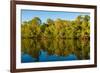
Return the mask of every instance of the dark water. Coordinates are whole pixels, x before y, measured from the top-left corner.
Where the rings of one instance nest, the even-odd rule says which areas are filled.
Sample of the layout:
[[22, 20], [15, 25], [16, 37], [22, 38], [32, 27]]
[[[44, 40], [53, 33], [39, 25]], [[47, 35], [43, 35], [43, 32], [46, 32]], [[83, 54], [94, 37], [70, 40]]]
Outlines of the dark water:
[[81, 60], [86, 60], [90, 58], [90, 44], [89, 40], [82, 40], [76, 39], [78, 40], [72, 39], [48, 39], [44, 40], [36, 39], [22, 39], [21, 44], [21, 49], [22, 47], [21, 52], [21, 61], [22, 63], [35, 62], [41, 62], [56, 61], [66, 61]]

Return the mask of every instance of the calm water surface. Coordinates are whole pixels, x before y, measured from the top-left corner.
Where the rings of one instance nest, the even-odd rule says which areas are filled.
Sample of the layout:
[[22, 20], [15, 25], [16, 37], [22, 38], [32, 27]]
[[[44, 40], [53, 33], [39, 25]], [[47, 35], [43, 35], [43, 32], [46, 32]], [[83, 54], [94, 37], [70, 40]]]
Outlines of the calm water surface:
[[90, 44], [89, 40], [82, 40], [76, 39], [78, 40], [72, 39], [48, 39], [44, 40], [40, 39], [22, 39], [21, 44], [21, 61], [22, 63], [35, 62], [41, 62], [56, 61], [65, 61], [80, 60], [86, 60], [90, 58]]

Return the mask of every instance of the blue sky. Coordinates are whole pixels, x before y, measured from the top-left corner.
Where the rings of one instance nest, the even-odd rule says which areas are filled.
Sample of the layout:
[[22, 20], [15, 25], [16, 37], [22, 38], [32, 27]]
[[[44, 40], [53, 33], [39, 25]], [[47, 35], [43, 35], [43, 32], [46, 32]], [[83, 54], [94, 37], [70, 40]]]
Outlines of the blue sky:
[[42, 21], [42, 22], [46, 22], [47, 18], [52, 18], [50, 19], [57, 20], [55, 19], [60, 18], [66, 20], [72, 20], [76, 18], [77, 16], [82, 15], [90, 15], [90, 13], [86, 13], [85, 11], [85, 13], [81, 12], [69, 12], [55, 11], [49, 11], [35, 10], [21, 10], [21, 20], [23, 21], [21, 22], [30, 20], [35, 17], [39, 17]]

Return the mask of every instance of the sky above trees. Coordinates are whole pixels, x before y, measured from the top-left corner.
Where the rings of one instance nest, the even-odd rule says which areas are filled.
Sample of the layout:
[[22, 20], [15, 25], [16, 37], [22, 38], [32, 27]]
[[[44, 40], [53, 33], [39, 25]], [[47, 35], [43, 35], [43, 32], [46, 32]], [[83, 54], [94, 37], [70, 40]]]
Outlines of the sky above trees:
[[90, 13], [85, 13], [87, 12], [83, 13], [85, 12], [71, 12], [57, 11], [50, 11], [36, 10], [21, 10], [21, 18], [22, 22], [31, 20], [31, 19], [35, 17], [39, 17], [42, 21], [43, 22], [47, 22], [45, 21], [49, 18], [54, 20], [58, 18], [60, 18], [66, 20], [74, 20], [77, 16], [82, 15], [90, 15]]

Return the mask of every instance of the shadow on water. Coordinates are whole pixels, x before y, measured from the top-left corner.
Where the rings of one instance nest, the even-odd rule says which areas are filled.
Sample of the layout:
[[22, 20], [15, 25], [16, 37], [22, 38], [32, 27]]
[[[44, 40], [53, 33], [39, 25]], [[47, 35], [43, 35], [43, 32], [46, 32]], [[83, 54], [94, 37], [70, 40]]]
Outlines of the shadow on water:
[[86, 60], [90, 58], [90, 44], [89, 40], [85, 40], [73, 39], [45, 39], [47, 40], [39, 39], [22, 39], [21, 44], [21, 61], [22, 63], [35, 62], [41, 62], [56, 61], [64, 61], [79, 60]]

